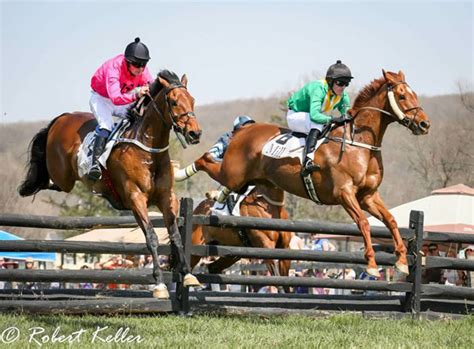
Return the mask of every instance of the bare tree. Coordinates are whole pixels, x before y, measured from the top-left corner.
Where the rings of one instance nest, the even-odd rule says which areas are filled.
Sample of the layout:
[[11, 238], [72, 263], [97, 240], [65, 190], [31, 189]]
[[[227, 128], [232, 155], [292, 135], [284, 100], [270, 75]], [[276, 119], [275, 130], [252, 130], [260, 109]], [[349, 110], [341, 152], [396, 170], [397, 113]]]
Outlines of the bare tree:
[[474, 100], [472, 92], [467, 92], [465, 85], [459, 83], [460, 95], [458, 102], [451, 102], [448, 107], [450, 115], [439, 118], [432, 125], [429, 136], [417, 138], [413, 144], [409, 159], [412, 168], [422, 179], [427, 189], [432, 190], [459, 183], [463, 183], [470, 186], [474, 185], [474, 154], [473, 150], [474, 138]]

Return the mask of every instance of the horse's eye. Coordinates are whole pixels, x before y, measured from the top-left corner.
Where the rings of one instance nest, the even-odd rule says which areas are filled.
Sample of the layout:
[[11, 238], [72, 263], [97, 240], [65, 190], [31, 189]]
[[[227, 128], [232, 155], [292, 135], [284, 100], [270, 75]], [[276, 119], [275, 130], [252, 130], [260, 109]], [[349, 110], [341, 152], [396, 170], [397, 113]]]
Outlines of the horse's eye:
[[405, 100], [406, 99], [404, 95], [399, 95], [399, 100]]
[[177, 101], [175, 100], [170, 100], [171, 104], [172, 107], [176, 107], [177, 105]]

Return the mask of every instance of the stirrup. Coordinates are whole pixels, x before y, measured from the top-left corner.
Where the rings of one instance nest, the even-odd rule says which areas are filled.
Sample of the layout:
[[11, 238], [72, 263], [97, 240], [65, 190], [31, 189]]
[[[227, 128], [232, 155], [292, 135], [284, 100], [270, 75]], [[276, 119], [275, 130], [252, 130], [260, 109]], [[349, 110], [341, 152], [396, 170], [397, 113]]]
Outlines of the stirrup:
[[311, 160], [312, 159], [307, 159], [307, 160], [302, 167], [301, 175], [305, 176], [315, 171], [320, 169], [320, 167], [318, 164], [314, 164]]
[[102, 172], [100, 168], [100, 165], [96, 166], [92, 166], [87, 176], [88, 176], [88, 179], [95, 182], [96, 181], [100, 180], [102, 176]]

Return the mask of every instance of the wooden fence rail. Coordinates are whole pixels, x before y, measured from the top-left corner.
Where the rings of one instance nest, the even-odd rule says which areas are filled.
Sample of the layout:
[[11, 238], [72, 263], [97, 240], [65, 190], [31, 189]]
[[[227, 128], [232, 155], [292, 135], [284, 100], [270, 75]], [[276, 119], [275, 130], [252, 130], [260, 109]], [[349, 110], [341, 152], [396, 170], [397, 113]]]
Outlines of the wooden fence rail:
[[[211, 283], [255, 285], [297, 286], [402, 292], [406, 293], [404, 308], [418, 317], [421, 310], [420, 302], [423, 295], [463, 298], [467, 300], [474, 300], [474, 289], [421, 284], [421, 275], [423, 268], [436, 268], [474, 270], [474, 261], [440, 257], [423, 257], [419, 253], [424, 237], [432, 241], [474, 243], [474, 235], [461, 234], [429, 233], [423, 232], [423, 212], [411, 212], [409, 228], [401, 230], [402, 237], [408, 241], [410, 274], [405, 282], [374, 281], [283, 277], [197, 274], [198, 279], [202, 282]], [[186, 198], [181, 200], [179, 223], [185, 254], [188, 259], [193, 255], [204, 256], [233, 256], [247, 258], [300, 260], [336, 264], [367, 264], [362, 253], [307, 251], [221, 246], [193, 246], [191, 237], [193, 225], [200, 224], [218, 227], [270, 229], [280, 231], [291, 231], [340, 235], [361, 236], [356, 225], [322, 222], [281, 220], [247, 217], [211, 216], [192, 216], [193, 200]], [[112, 271], [76, 270], [0, 270], [0, 280], [11, 281], [49, 282], [53, 281], [137, 284], [153, 284], [154, 280], [151, 270], [116, 270]], [[20, 251], [43, 252], [137, 254], [150, 254], [145, 244], [110, 243], [104, 242], [56, 241], [24, 240], [22, 241], [1, 241], [0, 251]], [[80, 229], [110, 226], [120, 227], [137, 226], [133, 217], [91, 217], [79, 218], [26, 216], [3, 214], [0, 217], [0, 225], [60, 229]], [[167, 282], [177, 281], [176, 297], [180, 310], [186, 312], [190, 310], [189, 293], [182, 285], [181, 277], [177, 274], [165, 273]], [[376, 252], [376, 260], [381, 265], [393, 265], [397, 259], [394, 255], [383, 252]], [[391, 238], [388, 229], [371, 227], [372, 237]], [[170, 246], [159, 246], [159, 254], [170, 254]], [[163, 226], [163, 218], [152, 218], [154, 226]]]

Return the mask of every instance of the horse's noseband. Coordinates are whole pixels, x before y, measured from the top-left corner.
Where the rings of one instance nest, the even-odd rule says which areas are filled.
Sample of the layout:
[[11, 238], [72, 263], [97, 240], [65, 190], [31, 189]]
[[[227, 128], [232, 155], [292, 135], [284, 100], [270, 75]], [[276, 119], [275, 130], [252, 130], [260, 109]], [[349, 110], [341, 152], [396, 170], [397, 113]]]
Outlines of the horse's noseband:
[[[397, 119], [397, 122], [410, 129], [414, 126], [417, 126], [414, 121], [419, 111], [424, 109], [420, 106], [409, 108], [402, 110], [397, 102], [394, 97], [393, 88], [401, 84], [409, 85], [406, 82], [402, 81], [392, 85], [387, 86], [389, 102], [395, 115], [390, 114]], [[411, 111], [416, 111], [411, 118], [407, 113]]]

